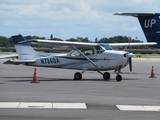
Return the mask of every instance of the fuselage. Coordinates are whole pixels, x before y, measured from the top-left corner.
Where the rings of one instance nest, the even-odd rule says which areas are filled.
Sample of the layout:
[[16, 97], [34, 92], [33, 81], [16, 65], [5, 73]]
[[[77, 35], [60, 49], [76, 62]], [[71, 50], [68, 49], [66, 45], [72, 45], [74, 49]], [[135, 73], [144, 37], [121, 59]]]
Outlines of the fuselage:
[[35, 63], [27, 63], [28, 66], [32, 66], [47, 67], [59, 68], [72, 69], [79, 69], [81, 70], [85, 68], [88, 70], [113, 70], [117, 69], [117, 70], [124, 67], [128, 64], [128, 52], [123, 51], [105, 50], [99, 52], [99, 53], [93, 48], [92, 54], [89, 48], [87, 51], [91, 53], [86, 54], [86, 56], [98, 66], [98, 68], [96, 67], [88, 60], [83, 56], [80, 54], [75, 50], [74, 50], [67, 54], [53, 54], [43, 53], [43, 56], [45, 57], [40, 57], [42, 56], [39, 52], [35, 58]]

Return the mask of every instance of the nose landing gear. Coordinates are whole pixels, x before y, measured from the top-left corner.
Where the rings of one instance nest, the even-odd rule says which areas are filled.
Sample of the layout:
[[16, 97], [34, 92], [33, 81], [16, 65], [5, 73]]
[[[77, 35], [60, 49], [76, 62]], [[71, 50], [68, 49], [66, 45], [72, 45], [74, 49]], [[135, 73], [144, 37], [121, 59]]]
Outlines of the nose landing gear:
[[119, 83], [122, 79], [122, 76], [118, 74], [117, 73], [116, 79]]

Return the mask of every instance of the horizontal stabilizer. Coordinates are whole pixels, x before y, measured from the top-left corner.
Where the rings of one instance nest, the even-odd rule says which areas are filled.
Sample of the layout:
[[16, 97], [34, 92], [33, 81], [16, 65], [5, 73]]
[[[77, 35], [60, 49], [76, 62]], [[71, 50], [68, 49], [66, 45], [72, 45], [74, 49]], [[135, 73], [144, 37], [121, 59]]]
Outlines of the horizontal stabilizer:
[[3, 63], [4, 64], [11, 64], [16, 65], [30, 63], [34, 63], [36, 61], [34, 60], [9, 60]]
[[152, 16], [156, 14], [154, 13], [126, 13], [118, 12], [112, 15], [116, 15], [129, 16], [137, 17], [142, 16]]
[[1, 54], [0, 59], [6, 58], [9, 58], [18, 57], [18, 54], [10, 54], [6, 55], [2, 55]]
[[17, 42], [21, 44], [26, 44], [30, 43], [39, 42], [35, 39], [30, 39], [28, 40]]

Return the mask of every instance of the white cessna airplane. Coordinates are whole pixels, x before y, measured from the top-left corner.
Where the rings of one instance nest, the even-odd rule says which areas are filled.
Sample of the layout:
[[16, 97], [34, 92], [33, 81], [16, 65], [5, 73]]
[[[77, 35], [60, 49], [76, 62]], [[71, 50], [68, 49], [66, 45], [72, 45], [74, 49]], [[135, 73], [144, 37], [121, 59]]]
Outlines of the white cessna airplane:
[[[123, 68], [129, 63], [130, 63], [130, 69], [131, 67], [131, 57], [133, 57], [133, 54], [126, 51], [116, 51], [112, 50], [112, 47], [108, 44], [89, 43], [75, 42], [58, 41], [48, 40], [38, 40], [36, 39], [26, 40], [21, 36], [23, 35], [15, 35], [17, 36], [12, 36], [13, 42], [14, 42], [18, 58], [17, 60], [9, 60], [4, 63], [5, 64], [12, 64], [17, 65], [22, 64], [27, 66], [48, 67], [68, 69], [73, 69], [82, 70], [82, 72], [76, 72], [74, 75], [74, 80], [78, 80], [82, 79], [82, 74], [86, 71], [88, 70], [93, 71], [97, 71], [102, 75], [105, 80], [109, 80], [110, 78], [110, 74], [111, 73], [107, 72], [102, 73], [101, 71], [115, 70], [117, 75], [116, 76], [116, 80], [121, 82], [122, 78], [122, 77], [117, 71]], [[66, 46], [71, 48], [73, 50], [68, 53], [66, 54], [46, 53], [42, 52], [38, 52], [33, 49], [30, 44], [39, 44], [53, 46]], [[156, 45], [156, 43], [144, 43], [144, 45]], [[125, 46], [128, 44], [124, 43], [124, 44], [120, 43], [119, 46]], [[118, 42], [117, 44], [111, 44], [114, 46], [118, 46]], [[137, 43], [137, 45], [142, 45], [142, 43]], [[132, 45], [131, 42], [129, 45], [133, 46]], [[135, 42], [133, 45], [135, 46]], [[9, 57], [12, 55], [8, 56]]]

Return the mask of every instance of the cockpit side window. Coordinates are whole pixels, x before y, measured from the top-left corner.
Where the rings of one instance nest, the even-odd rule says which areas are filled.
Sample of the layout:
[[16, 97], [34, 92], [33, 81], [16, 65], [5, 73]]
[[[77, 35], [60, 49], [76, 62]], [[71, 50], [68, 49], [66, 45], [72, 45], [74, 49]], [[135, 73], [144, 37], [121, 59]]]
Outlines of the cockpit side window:
[[105, 51], [102, 47], [98, 46], [95, 46], [95, 47], [97, 54], [103, 53]]

